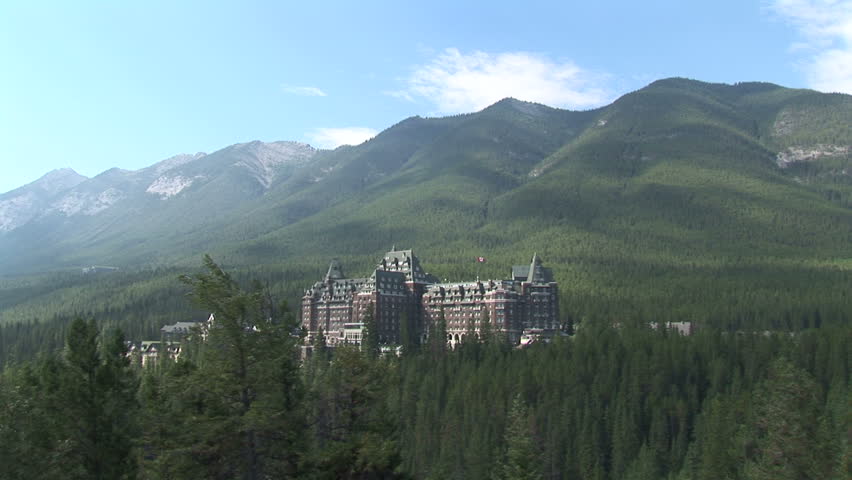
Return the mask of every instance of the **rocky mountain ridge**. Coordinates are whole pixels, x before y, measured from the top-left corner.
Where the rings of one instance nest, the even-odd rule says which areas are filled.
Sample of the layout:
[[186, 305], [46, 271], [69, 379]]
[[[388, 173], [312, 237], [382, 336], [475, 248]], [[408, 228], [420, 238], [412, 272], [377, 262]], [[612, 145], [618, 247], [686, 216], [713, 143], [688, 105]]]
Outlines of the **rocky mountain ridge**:
[[[623, 236], [656, 239], [650, 248], [676, 252], [751, 249], [758, 252], [795, 245], [834, 249], [852, 205], [852, 181], [849, 154], [852, 144], [852, 96], [783, 88], [767, 83], [713, 84], [677, 78], [661, 80], [597, 110], [574, 112], [507, 98], [477, 113], [440, 118], [408, 117], [361, 145], [321, 151], [297, 142], [242, 142], [208, 154], [179, 155], [134, 172], [113, 169], [70, 186], [48, 200], [20, 189], [1, 196], [4, 229], [0, 230], [0, 272], [107, 263], [113, 265], [172, 264], [205, 252], [219, 253], [245, 265], [307, 255], [369, 254], [395, 242], [440, 251], [449, 246], [513, 249], [523, 243], [536, 251], [554, 243], [536, 238], [546, 232], [558, 239], [596, 234], [618, 243]], [[777, 241], [757, 249], [753, 244], [754, 232]], [[812, 235], [807, 229], [836, 229], [834, 236]], [[506, 237], [512, 231], [525, 234]]]
[[0, 234], [13, 230], [27, 223], [47, 211], [58, 197], [89, 179], [68, 168], [64, 168], [51, 171], [35, 181], [11, 191], [0, 195]]
[[317, 151], [309, 145], [297, 142], [265, 142], [256, 141], [230, 146], [213, 153], [180, 154], [135, 171], [112, 168], [90, 179], [78, 174], [72, 169], [54, 170], [28, 185], [0, 195], [0, 235], [25, 227], [30, 223], [48, 222], [57, 217], [98, 216], [127, 202], [145, 202], [151, 198], [166, 201], [216, 179], [227, 181], [228, 176], [247, 175], [255, 180], [259, 189], [266, 190], [281, 176], [310, 161]]

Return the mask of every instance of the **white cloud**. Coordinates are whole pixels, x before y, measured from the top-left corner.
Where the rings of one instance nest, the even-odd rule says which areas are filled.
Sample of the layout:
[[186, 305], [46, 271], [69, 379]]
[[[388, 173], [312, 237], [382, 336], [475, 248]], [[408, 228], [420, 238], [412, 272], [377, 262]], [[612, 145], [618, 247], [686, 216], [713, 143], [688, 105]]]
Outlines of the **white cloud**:
[[612, 96], [604, 83], [609, 79], [606, 75], [586, 70], [569, 61], [557, 62], [541, 54], [525, 52], [510, 52], [491, 54], [479, 51], [465, 54], [454, 48], [448, 48], [439, 54], [427, 64], [418, 66], [407, 80], [408, 85], [406, 89], [388, 94], [411, 101], [421, 97], [434, 104], [439, 114], [465, 113], [480, 110], [506, 97], [514, 97], [521, 100], [537, 102], [552, 106], [571, 108], [587, 108], [599, 106], [611, 100]]
[[374, 129], [363, 127], [346, 127], [342, 128], [319, 128], [307, 134], [313, 145], [320, 148], [331, 149], [343, 145], [357, 145], [376, 136], [379, 133]]
[[318, 87], [308, 86], [300, 86], [282, 85], [281, 87], [283, 92], [297, 95], [306, 96], [319, 96], [324, 97], [328, 95]]
[[814, 60], [812, 66], [812, 70], [809, 74], [809, 80], [812, 87], [817, 90], [828, 92], [839, 92], [852, 94], [852, 49], [833, 49], [822, 52]]
[[809, 86], [817, 90], [828, 92], [840, 92], [852, 94], [852, 0], [775, 0], [772, 6], [773, 10], [796, 28], [805, 40], [792, 45], [793, 52], [805, 52], [810, 56], [802, 64]]

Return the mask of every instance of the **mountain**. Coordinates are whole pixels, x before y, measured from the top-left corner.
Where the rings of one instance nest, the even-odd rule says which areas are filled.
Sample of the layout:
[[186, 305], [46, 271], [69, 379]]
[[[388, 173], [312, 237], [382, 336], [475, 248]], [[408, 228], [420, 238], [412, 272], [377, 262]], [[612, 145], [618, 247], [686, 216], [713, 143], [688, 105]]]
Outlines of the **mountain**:
[[[441, 118], [409, 117], [362, 144], [326, 151], [288, 142], [238, 144], [207, 155], [179, 156], [136, 172], [112, 170], [65, 190], [21, 224], [0, 234], [0, 271], [25, 273], [95, 264], [128, 267], [193, 268], [205, 251], [233, 268], [262, 272], [294, 301], [302, 288], [319, 278], [330, 257], [340, 257], [348, 272], [366, 271], [377, 255], [394, 244], [416, 249], [427, 269], [443, 278], [504, 277], [504, 269], [537, 253], [553, 271], [563, 290], [564, 317], [646, 317], [737, 323], [765, 319], [799, 323], [817, 318], [847, 318], [852, 309], [848, 288], [852, 281], [852, 97], [754, 82], [726, 85], [674, 78], [661, 80], [596, 110], [575, 112], [512, 99], [503, 100], [477, 113]], [[0, 315], [8, 319], [45, 318], [65, 308], [59, 300], [72, 284], [5, 294], [0, 284]], [[178, 287], [165, 281], [147, 279], [143, 287], [131, 274], [121, 277], [137, 298], [170, 298]], [[111, 300], [94, 291], [78, 295], [80, 305], [103, 305], [94, 312], [117, 311]], [[471, 262], [480, 254], [490, 260], [482, 266]]]
[[303, 271], [335, 255], [365, 270], [372, 258], [392, 244], [415, 247], [431, 270], [443, 277], [466, 278], [480, 269], [469, 261], [482, 254], [493, 260], [479, 272], [495, 278], [506, 274], [498, 268], [538, 252], [553, 268], [569, 299], [564, 307], [580, 315], [595, 313], [619, 316], [645, 315], [730, 320], [786, 315], [799, 321], [819, 310], [849, 315], [852, 301], [841, 285], [852, 285], [852, 172], [849, 155], [852, 144], [852, 96], [782, 88], [768, 83], [712, 84], [683, 79], [666, 79], [625, 96], [605, 108], [573, 113], [508, 98], [476, 114], [446, 118], [405, 120], [361, 146], [317, 156], [329, 164], [340, 162], [319, 183], [253, 212], [231, 229], [253, 233], [247, 241], [219, 245], [213, 253], [237, 266], [277, 262], [284, 268], [297, 262]]
[[[720, 247], [738, 249], [754, 231], [775, 239], [769, 243], [808, 243], [796, 237], [821, 236], [819, 219], [848, 219], [850, 200], [848, 150], [852, 142], [850, 97], [787, 89], [767, 84], [716, 85], [678, 79], [657, 82], [604, 108], [586, 112], [570, 112], [508, 99], [475, 114], [441, 119], [410, 119], [389, 129], [364, 145], [318, 156], [329, 173], [314, 184], [255, 211], [233, 229], [265, 233], [232, 251], [270, 250], [282, 255], [311, 253], [300, 246], [316, 249], [320, 240], [329, 252], [377, 251], [394, 240], [439, 248], [455, 241], [466, 247], [481, 245], [489, 249], [502, 244], [512, 249], [531, 236], [576, 234], [580, 231], [611, 234], [610, 240], [639, 234], [688, 244], [689, 251], [712, 240]], [[306, 220], [273, 230], [271, 217]], [[817, 153], [793, 162], [785, 161], [798, 149]], [[845, 241], [847, 223], [825, 220], [843, 234], [836, 239]], [[775, 219], [775, 228], [760, 223], [765, 215]], [[809, 118], [834, 118], [821, 126]], [[251, 229], [256, 221], [268, 228]], [[675, 251], [683, 251], [680, 244], [671, 244]], [[506, 236], [511, 231], [524, 236]]]
[[[246, 202], [264, 195], [273, 184], [285, 178], [316, 155], [316, 150], [308, 145], [294, 142], [255, 142], [231, 146], [211, 154], [177, 155], [140, 170], [130, 171], [115, 168], [89, 179], [82, 177], [59, 182], [51, 179], [59, 174], [51, 173], [35, 183], [0, 197], [0, 209], [5, 227], [0, 235], [0, 269], [7, 271], [59, 268], [82, 264], [111, 263], [126, 265], [133, 263], [152, 263], [153, 254], [169, 249], [166, 242], [191, 234], [195, 229], [216, 228], [216, 217], [227, 218], [232, 211]], [[30, 248], [38, 238], [39, 249]], [[42, 185], [57, 184], [46, 191]], [[37, 198], [33, 191], [42, 192]], [[17, 205], [28, 205], [26, 210]]]
[[8, 232], [28, 223], [42, 212], [46, 211], [57, 197], [88, 179], [69, 168], [68, 168], [51, 171], [34, 182], [4, 194], [0, 195], [0, 232]]

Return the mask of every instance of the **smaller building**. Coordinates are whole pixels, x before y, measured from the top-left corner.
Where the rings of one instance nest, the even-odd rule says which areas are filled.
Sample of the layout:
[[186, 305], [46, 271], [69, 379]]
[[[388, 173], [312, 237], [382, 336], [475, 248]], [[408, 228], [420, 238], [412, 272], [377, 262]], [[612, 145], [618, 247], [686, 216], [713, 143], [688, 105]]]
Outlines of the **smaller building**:
[[360, 345], [363, 338], [364, 328], [364, 323], [345, 323], [343, 330], [343, 339], [342, 343], [349, 344]]
[[199, 332], [204, 322], [176, 322], [175, 324], [163, 326], [161, 329], [161, 336], [164, 341], [175, 341], [179, 342], [191, 335], [194, 332]]
[[91, 266], [87, 267], [82, 267], [82, 274], [86, 275], [90, 274], [115, 272], [119, 270], [119, 267], [105, 266]]
[[180, 357], [181, 351], [181, 344], [178, 342], [143, 341], [139, 342], [128, 342], [128, 355], [131, 359], [131, 361], [143, 367], [155, 366], [163, 356], [167, 356], [171, 360], [176, 360]]
[[140, 342], [127, 342], [128, 348], [128, 355], [144, 367], [154, 365], [161, 357], [166, 356], [172, 360], [179, 360], [183, 344], [194, 335], [200, 335], [201, 340], [206, 340], [208, 331], [214, 320], [215, 315], [211, 314], [206, 321], [192, 322], [177, 322], [171, 325], [165, 325], [160, 329], [161, 335], [161, 340], [144, 340]]
[[157, 342], [142, 342], [140, 351], [141, 357], [141, 363], [143, 367], [152, 366], [156, 364], [162, 356], [168, 357], [170, 360], [175, 361], [179, 359], [181, 352], [181, 343]]
[[676, 322], [666, 322], [662, 324], [656, 322], [652, 322], [648, 325], [655, 330], [662, 328], [672, 331], [684, 336], [691, 336], [694, 332], [694, 328], [692, 322], [684, 321], [680, 321]]

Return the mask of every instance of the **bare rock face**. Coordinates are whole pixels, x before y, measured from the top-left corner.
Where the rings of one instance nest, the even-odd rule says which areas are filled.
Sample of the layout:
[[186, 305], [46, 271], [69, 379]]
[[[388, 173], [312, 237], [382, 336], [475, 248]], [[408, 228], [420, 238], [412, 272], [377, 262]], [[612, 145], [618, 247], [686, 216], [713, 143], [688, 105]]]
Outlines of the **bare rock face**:
[[806, 162], [815, 161], [821, 158], [845, 156], [852, 152], [852, 145], [839, 145], [817, 144], [809, 146], [792, 146], [781, 152], [779, 152], [776, 158], [776, 164], [782, 168], [786, 168], [791, 164], [797, 162]]
[[[135, 172], [137, 176], [144, 177], [147, 183], [145, 190], [146, 194], [158, 196], [162, 201], [176, 197], [193, 186], [202, 184], [210, 180], [235, 173], [248, 173], [266, 191], [276, 179], [311, 160], [317, 150], [307, 144], [295, 142], [274, 142], [268, 143], [254, 141], [246, 143], [236, 144], [211, 154], [198, 153], [194, 155], [178, 155], [165, 160], [145, 169]], [[236, 168], [228, 172], [228, 167]]]
[[51, 205], [46, 213], [59, 213], [68, 217], [80, 214], [91, 216], [95, 215], [111, 207], [112, 205], [125, 198], [125, 193], [116, 188], [108, 188], [100, 192], [94, 193], [73, 191], [68, 194], [63, 196]]
[[191, 186], [195, 178], [189, 178], [179, 175], [172, 177], [166, 176], [162, 176], [158, 178], [146, 189], [146, 193], [159, 195], [161, 199], [167, 199], [176, 195], [188, 187]]
[[0, 201], [0, 232], [13, 230], [22, 224], [30, 220], [36, 213], [36, 206], [38, 199], [34, 193], [27, 192], [22, 194]]
[[798, 127], [798, 126], [803, 120], [804, 115], [792, 109], [786, 109], [778, 113], [773, 126], [772, 135], [776, 137], [782, 137], [792, 134]]
[[177, 168], [183, 165], [200, 159], [206, 156], [202, 151], [193, 155], [191, 154], [182, 154], [171, 157], [143, 170], [148, 170], [153, 169], [156, 174], [160, 175]]
[[[113, 168], [90, 179], [68, 169], [55, 170], [30, 184], [0, 196], [0, 234], [12, 231], [33, 222], [54, 222], [69, 218], [97, 217], [108, 212], [118, 215], [140, 214], [155, 217], [174, 199], [190, 195], [200, 205], [207, 204], [205, 194], [192, 193], [214, 180], [218, 189], [216, 195], [220, 196], [231, 190], [230, 186], [248, 180], [259, 185], [257, 192], [264, 193], [277, 180], [288, 177], [296, 168], [307, 165], [318, 151], [308, 144], [296, 142], [265, 142], [255, 141], [230, 146], [211, 154], [201, 153], [176, 155], [139, 170], [131, 171]], [[149, 203], [155, 199], [161, 201]]]
[[13, 230], [29, 222], [43, 213], [54, 200], [88, 179], [69, 168], [65, 168], [51, 171], [39, 179], [29, 184], [1, 195], [0, 196], [0, 233]]
[[248, 143], [235, 145], [235, 151], [239, 152], [238, 159], [233, 166], [242, 167], [250, 171], [255, 178], [265, 189], [269, 187], [285, 167], [297, 167], [305, 164], [316, 154], [317, 150], [308, 144], [296, 142], [277, 142], [267, 143], [257, 141]]

